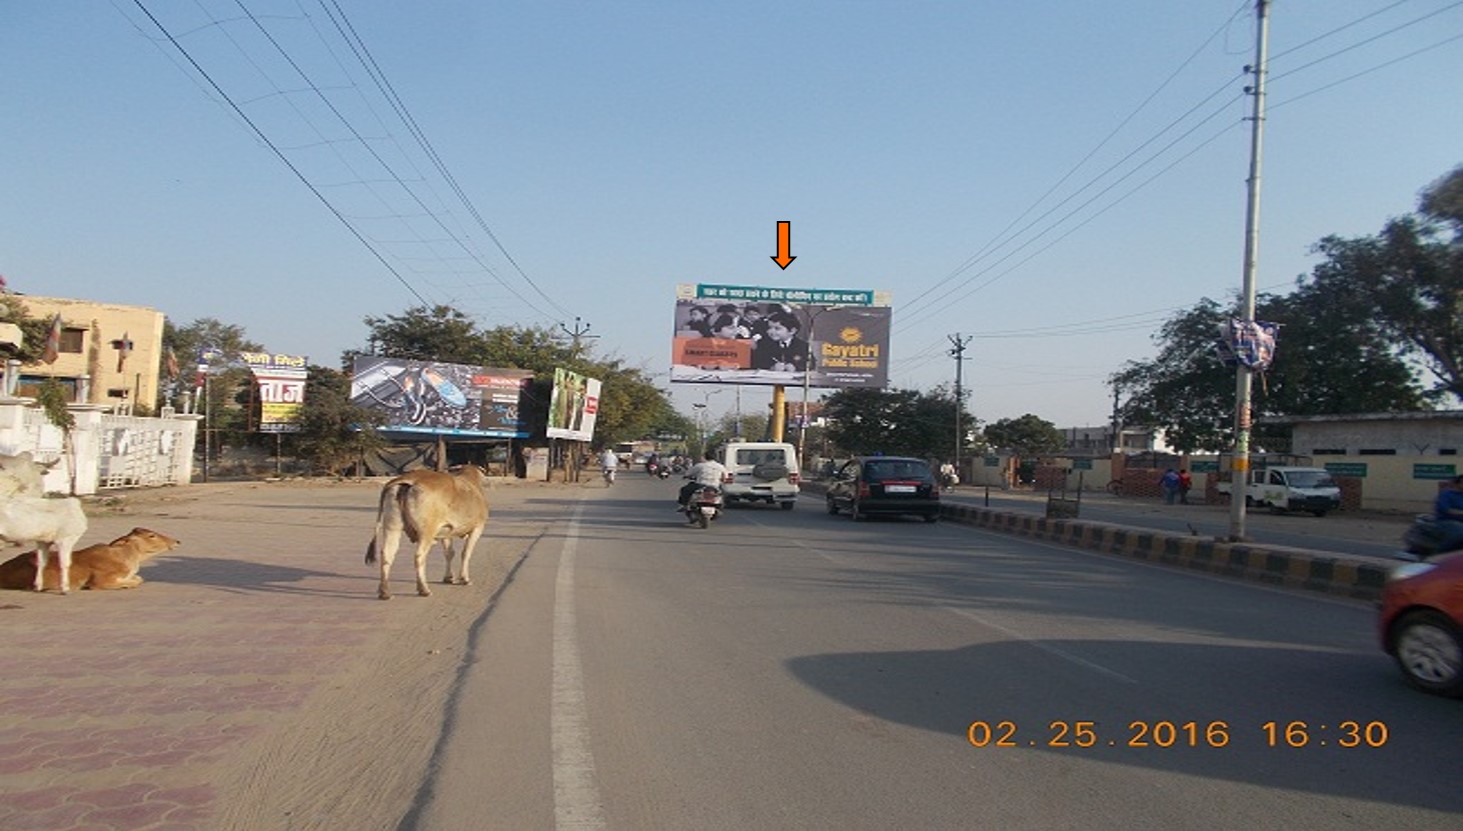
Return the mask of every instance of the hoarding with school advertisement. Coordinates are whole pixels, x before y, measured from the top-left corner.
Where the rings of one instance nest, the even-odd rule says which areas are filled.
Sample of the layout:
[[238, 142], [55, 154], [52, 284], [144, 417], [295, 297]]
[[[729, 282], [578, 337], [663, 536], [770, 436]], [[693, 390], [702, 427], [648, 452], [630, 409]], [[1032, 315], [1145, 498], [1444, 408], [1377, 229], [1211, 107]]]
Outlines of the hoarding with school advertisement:
[[534, 376], [527, 370], [482, 367], [372, 356], [357, 356], [354, 363], [351, 391], [352, 404], [387, 413], [387, 422], [379, 429], [390, 432], [506, 438], [527, 438], [533, 433], [521, 416], [525, 389]]
[[891, 312], [889, 292], [851, 289], [801, 289], [705, 284], [677, 286], [671, 381], [685, 383], [717, 383], [825, 387], [883, 387], [887, 385]]

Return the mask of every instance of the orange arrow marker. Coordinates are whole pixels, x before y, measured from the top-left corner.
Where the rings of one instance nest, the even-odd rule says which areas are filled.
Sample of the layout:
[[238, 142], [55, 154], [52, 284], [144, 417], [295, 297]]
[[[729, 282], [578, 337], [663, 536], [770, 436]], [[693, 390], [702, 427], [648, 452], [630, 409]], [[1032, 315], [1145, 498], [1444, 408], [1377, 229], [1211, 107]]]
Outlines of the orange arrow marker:
[[776, 225], [777, 235], [777, 254], [771, 258], [784, 270], [797, 258], [790, 254], [790, 221], [778, 221]]

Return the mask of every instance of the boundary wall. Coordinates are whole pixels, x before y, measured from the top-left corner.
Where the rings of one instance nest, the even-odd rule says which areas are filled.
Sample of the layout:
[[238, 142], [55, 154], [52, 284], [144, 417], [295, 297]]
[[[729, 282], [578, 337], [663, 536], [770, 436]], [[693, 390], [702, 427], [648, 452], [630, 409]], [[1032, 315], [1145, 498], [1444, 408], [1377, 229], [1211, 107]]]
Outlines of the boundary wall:
[[67, 406], [76, 423], [70, 434], [71, 450], [66, 449], [63, 434], [29, 398], [0, 398], [0, 453], [13, 455], [29, 451], [39, 462], [60, 461], [45, 476], [44, 483], [47, 493], [72, 493], [83, 497], [107, 489], [190, 484], [199, 416], [191, 415], [144, 417], [114, 415], [97, 405], [75, 404]]

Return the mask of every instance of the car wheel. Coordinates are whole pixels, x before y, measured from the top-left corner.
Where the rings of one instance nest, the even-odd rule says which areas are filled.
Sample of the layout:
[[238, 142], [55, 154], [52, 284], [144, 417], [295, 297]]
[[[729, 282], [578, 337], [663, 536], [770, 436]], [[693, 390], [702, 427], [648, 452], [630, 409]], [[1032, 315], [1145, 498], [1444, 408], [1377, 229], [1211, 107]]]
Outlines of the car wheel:
[[1312, 511], [1313, 515], [1317, 517], [1324, 517], [1328, 511], [1322, 510], [1316, 510]]
[[1394, 646], [1395, 659], [1406, 680], [1414, 686], [1430, 693], [1453, 696], [1463, 695], [1463, 647], [1458, 630], [1446, 617], [1434, 611], [1417, 611], [1406, 616], [1395, 625]]
[[780, 503], [781, 508], [784, 510], [793, 510], [795, 506], [795, 501], [791, 500], [787, 500]]
[[933, 523], [937, 522], [939, 518], [939, 514], [932, 513], [924, 515], [924, 521], [927, 523]]

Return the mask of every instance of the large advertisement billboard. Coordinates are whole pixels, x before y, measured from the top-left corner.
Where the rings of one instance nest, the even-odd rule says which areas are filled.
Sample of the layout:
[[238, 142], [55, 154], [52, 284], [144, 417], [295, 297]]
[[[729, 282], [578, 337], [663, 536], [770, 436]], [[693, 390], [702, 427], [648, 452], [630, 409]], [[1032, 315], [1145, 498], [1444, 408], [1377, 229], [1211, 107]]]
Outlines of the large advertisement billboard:
[[556, 367], [546, 433], [549, 438], [562, 438], [580, 441], [592, 441], [598, 409], [601, 381]]
[[417, 361], [376, 356], [357, 356], [354, 363], [350, 398], [355, 405], [386, 412], [388, 422], [379, 429], [392, 432], [508, 438], [529, 438], [533, 432], [521, 417], [524, 392], [534, 374], [525, 370], [478, 367], [458, 364]]
[[887, 385], [891, 318], [890, 298], [888, 292], [850, 289], [801, 289], [705, 284], [677, 286], [671, 381], [685, 383], [722, 383], [824, 387], [862, 387], [881, 388]]
[[260, 432], [298, 432], [300, 428], [297, 422], [305, 399], [307, 368], [307, 357], [279, 354], [243, 352], [239, 355], [251, 371], [257, 383], [261, 405], [261, 416], [259, 427]]

